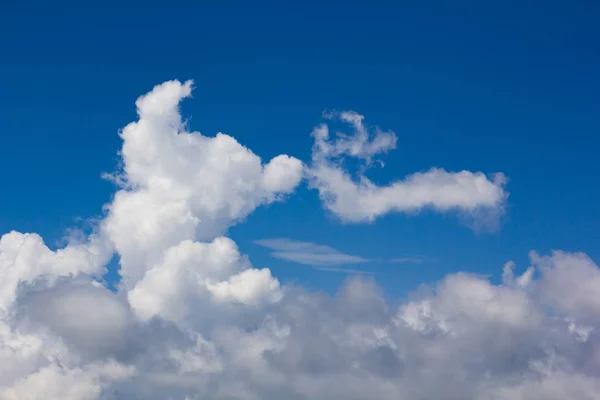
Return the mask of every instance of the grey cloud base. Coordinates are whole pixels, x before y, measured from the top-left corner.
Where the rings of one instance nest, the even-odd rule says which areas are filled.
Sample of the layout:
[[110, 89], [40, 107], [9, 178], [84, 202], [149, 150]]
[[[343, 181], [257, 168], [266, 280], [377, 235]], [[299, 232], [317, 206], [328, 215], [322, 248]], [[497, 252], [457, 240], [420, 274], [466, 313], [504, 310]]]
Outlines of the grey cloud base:
[[[555, 252], [548, 256], [530, 254], [530, 267], [518, 275], [512, 262], [504, 266], [502, 284], [494, 285], [482, 278], [463, 273], [454, 274], [399, 305], [388, 304], [374, 280], [351, 277], [334, 297], [280, 284], [268, 269], [255, 268], [231, 240], [221, 235], [260, 205], [285, 199], [306, 175], [327, 199], [325, 206], [340, 215], [362, 220], [405, 207], [407, 192], [413, 204], [434, 204], [440, 210], [500, 207], [506, 198], [503, 179], [489, 180], [478, 172], [406, 178], [399, 189], [383, 189], [362, 181], [354, 204], [336, 204], [337, 188], [355, 185], [334, 159], [343, 155], [369, 160], [396, 142], [392, 132], [371, 140], [356, 113], [341, 115], [356, 128], [355, 134], [332, 144], [323, 136], [310, 166], [284, 154], [266, 163], [230, 136], [222, 134], [212, 137], [186, 131], [178, 111], [179, 100], [191, 94], [191, 84], [174, 81], [162, 84], [136, 102], [140, 119], [123, 129], [123, 170], [113, 176], [120, 187], [93, 235], [52, 252], [38, 235], [9, 232], [0, 238], [0, 399], [179, 399], [252, 400], [267, 399], [355, 400], [362, 399], [587, 400], [600, 399], [600, 268], [584, 254]], [[114, 293], [98, 282], [114, 252], [120, 256], [122, 282]], [[267, 243], [280, 251], [297, 252], [296, 244], [281, 241]], [[314, 254], [339, 254], [306, 242]], [[330, 172], [344, 180], [328, 181]]]

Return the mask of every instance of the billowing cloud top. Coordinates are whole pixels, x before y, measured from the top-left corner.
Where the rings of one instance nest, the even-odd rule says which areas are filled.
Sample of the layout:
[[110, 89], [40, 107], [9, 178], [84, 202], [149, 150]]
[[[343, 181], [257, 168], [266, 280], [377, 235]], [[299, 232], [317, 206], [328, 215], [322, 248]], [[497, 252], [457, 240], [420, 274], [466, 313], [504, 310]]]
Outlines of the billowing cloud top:
[[[361, 173], [356, 181], [343, 166], [344, 157], [356, 157], [368, 167], [376, 155], [394, 148], [397, 137], [391, 132], [368, 133], [359, 114], [347, 112], [334, 115], [354, 128], [354, 134], [331, 139], [325, 124], [315, 129], [313, 157], [308, 165], [284, 154], [265, 162], [229, 135], [206, 136], [188, 131], [179, 113], [179, 102], [191, 94], [192, 82], [171, 81], [158, 86], [137, 101], [139, 119], [123, 128], [122, 168], [112, 176], [119, 188], [93, 234], [53, 252], [38, 235], [10, 232], [0, 237], [0, 399], [86, 400], [91, 399], [358, 399], [474, 399], [479, 400], [600, 399], [600, 342], [597, 331], [600, 325], [600, 268], [585, 255], [556, 252], [548, 256], [530, 254], [531, 266], [519, 275], [511, 261], [504, 266], [502, 284], [493, 285], [484, 278], [461, 273], [448, 276], [428, 291], [398, 306], [389, 305], [374, 282], [363, 278], [351, 278], [334, 297], [280, 284], [268, 269], [254, 268], [232, 240], [223, 236], [231, 225], [238, 223], [259, 206], [282, 200], [305, 178], [318, 190], [326, 208], [348, 222], [370, 221], [390, 211], [413, 211], [426, 207], [470, 213], [501, 210], [506, 197], [504, 177], [466, 171], [455, 173], [437, 169], [411, 175], [388, 186], [376, 186]], [[283, 258], [309, 263], [361, 262], [365, 259], [340, 253], [330, 247], [279, 239], [261, 242]], [[116, 291], [109, 291], [100, 281], [113, 254], [119, 255], [121, 281]]]

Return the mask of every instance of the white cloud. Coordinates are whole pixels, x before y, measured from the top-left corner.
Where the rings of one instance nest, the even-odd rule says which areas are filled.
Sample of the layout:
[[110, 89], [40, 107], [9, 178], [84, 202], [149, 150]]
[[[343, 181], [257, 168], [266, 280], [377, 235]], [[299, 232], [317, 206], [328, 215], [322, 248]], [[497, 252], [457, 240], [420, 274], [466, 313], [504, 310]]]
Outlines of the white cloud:
[[323, 271], [337, 272], [349, 274], [364, 274], [373, 275], [374, 273], [375, 272], [361, 269], [350, 268], [330, 267], [315, 267], [315, 269]]
[[[312, 187], [317, 189], [325, 208], [346, 222], [372, 222], [377, 218], [391, 212], [413, 212], [428, 208], [442, 212], [457, 211], [472, 219], [471, 223], [475, 225], [494, 223], [503, 210], [508, 194], [504, 189], [506, 178], [501, 172], [489, 177], [481, 172], [462, 171], [458, 172], [449, 172], [439, 168], [432, 168], [427, 171], [414, 173], [401, 180], [395, 181], [386, 186], [378, 186], [364, 175], [364, 169], [370, 166], [375, 155], [385, 153], [395, 148], [397, 139], [393, 132], [386, 132], [376, 129], [371, 138], [363, 122], [363, 116], [350, 111], [327, 115], [331, 118], [338, 118], [352, 127], [355, 133], [348, 135], [339, 133], [332, 140], [328, 125], [322, 124], [313, 130], [314, 143], [312, 157], [312, 164], [308, 170]], [[342, 164], [346, 158], [355, 158], [365, 162], [364, 168], [355, 180]]]
[[286, 238], [276, 238], [272, 239], [255, 240], [256, 244], [274, 250], [270, 255], [276, 258], [292, 261], [298, 263], [314, 266], [328, 266], [348, 264], [355, 264], [367, 262], [369, 260], [359, 256], [346, 254], [325, 245], [320, 245], [310, 242], [297, 241]]
[[269, 269], [258, 270], [253, 269], [248, 260], [239, 253], [237, 246], [231, 239], [220, 237], [209, 243], [194, 242], [189, 240], [184, 241], [166, 250], [161, 262], [150, 267], [143, 278], [128, 293], [129, 302], [139, 317], [146, 320], [157, 315], [174, 322], [180, 322], [204, 310], [198, 309], [199, 305], [207, 305], [216, 300], [220, 302], [227, 300], [251, 304], [255, 304], [261, 301], [275, 301], [280, 297], [279, 282], [271, 276]]
[[51, 364], [28, 376], [3, 392], [2, 399], [11, 400], [36, 399], [65, 400], [75, 400], [92, 399], [100, 397], [108, 384], [132, 376], [134, 372], [132, 368], [120, 365], [115, 362], [89, 365], [82, 369], [78, 368], [69, 370], [65, 370], [56, 364]]
[[407, 256], [403, 257], [399, 257], [391, 259], [390, 262], [400, 264], [419, 264], [429, 262], [435, 262], [436, 260], [437, 259], [427, 257], [419, 256]]
[[62, 249], [51, 251], [45, 244], [40, 236], [36, 234], [24, 234], [14, 231], [0, 237], [0, 314], [7, 311], [16, 298], [19, 285], [26, 283], [30, 284], [40, 277], [44, 277], [50, 280], [55, 280], [60, 277], [75, 277], [81, 274], [92, 275], [98, 275], [104, 273], [104, 266], [110, 259], [111, 251], [105, 240], [94, 235], [90, 237], [87, 243], [72, 243]]
[[143, 277], [147, 267], [160, 262], [165, 250], [185, 240], [211, 240], [224, 234], [228, 227], [244, 218], [258, 206], [276, 201], [293, 191], [303, 175], [303, 165], [298, 159], [284, 155], [277, 156], [265, 165], [257, 156], [230, 136], [219, 132], [215, 137], [208, 137], [196, 132], [187, 132], [178, 109], [179, 102], [191, 94], [192, 82], [170, 81], [156, 87], [136, 102], [140, 120], [128, 124], [121, 132], [123, 143], [121, 154], [123, 161], [123, 170], [116, 174], [123, 187], [107, 207], [108, 214], [102, 225], [102, 232], [110, 239], [121, 258], [121, 269], [126, 287], [131, 288]]
[[[557, 252], [544, 256], [531, 253], [531, 266], [515, 276], [516, 264], [505, 265], [502, 284], [495, 285], [483, 278], [463, 273], [449, 275], [429, 290], [421, 290], [408, 301], [390, 303], [372, 279], [351, 277], [335, 295], [311, 292], [298, 286], [282, 286], [268, 269], [254, 268], [233, 241], [221, 235], [260, 205], [276, 201], [291, 192], [301, 178], [302, 163], [291, 157], [281, 155], [264, 165], [258, 157], [225, 134], [209, 137], [187, 132], [176, 107], [180, 99], [190, 94], [191, 83], [167, 82], [137, 101], [140, 119], [123, 130], [123, 170], [116, 176], [121, 186], [92, 236], [53, 252], [38, 235], [9, 232], [0, 238], [0, 399], [186, 399], [319, 400], [474, 399], [514, 400], [561, 399], [587, 400], [600, 398], [600, 308], [597, 297], [600, 290], [600, 268], [584, 254]], [[379, 140], [367, 141], [361, 131], [326, 150], [327, 158], [347, 153], [370, 162], [373, 155], [392, 147], [393, 136], [384, 133]], [[265, 242], [275, 252], [330, 255], [321, 267], [329, 269], [339, 252], [325, 246], [279, 239]], [[120, 257], [124, 282], [112, 293], [97, 282], [114, 250]], [[361, 117], [346, 113], [340, 117], [360, 128]], [[495, 183], [480, 180], [484, 188]]]
[[582, 253], [568, 253], [556, 251], [550, 256], [540, 256], [533, 251], [530, 255], [530, 260], [534, 267], [542, 273], [542, 277], [538, 283], [537, 288], [541, 299], [550, 306], [562, 314], [575, 317], [578, 321], [596, 320], [600, 313], [600, 299], [597, 295], [600, 290], [600, 276], [597, 265], [586, 255]]

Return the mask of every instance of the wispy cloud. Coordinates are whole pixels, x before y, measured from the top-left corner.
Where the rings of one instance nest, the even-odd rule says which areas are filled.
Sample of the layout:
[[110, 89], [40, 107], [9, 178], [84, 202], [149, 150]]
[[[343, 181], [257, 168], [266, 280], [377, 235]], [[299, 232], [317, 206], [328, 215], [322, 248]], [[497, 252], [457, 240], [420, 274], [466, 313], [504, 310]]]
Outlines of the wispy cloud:
[[406, 256], [404, 257], [400, 257], [394, 258], [390, 260], [391, 263], [406, 264], [419, 264], [429, 262], [436, 262], [437, 260], [438, 259], [428, 257], [418, 256]]
[[363, 273], [372, 274], [373, 272], [360, 269], [348, 268], [341, 268], [340, 265], [358, 264], [369, 262], [386, 262], [398, 264], [418, 264], [432, 262], [436, 262], [438, 259], [417, 255], [412, 255], [393, 258], [388, 260], [376, 259], [368, 259], [360, 256], [347, 254], [326, 245], [317, 244], [312, 242], [297, 241], [289, 238], [274, 238], [268, 239], [257, 240], [253, 243], [272, 250], [270, 254], [272, 257], [311, 266], [318, 270], [335, 272], [350, 273]]
[[315, 269], [323, 271], [334, 272], [344, 273], [351, 274], [365, 274], [372, 275], [376, 274], [372, 271], [370, 271], [359, 269], [346, 268], [332, 267], [314, 267]]
[[332, 266], [363, 263], [371, 260], [359, 256], [346, 254], [329, 246], [308, 242], [297, 241], [286, 238], [274, 238], [270, 239], [257, 240], [255, 243], [263, 247], [273, 250], [270, 254], [273, 257], [311, 266], [318, 267], [323, 270], [336, 270], [339, 272], [362, 272], [364, 271], [336, 268], [332, 268]]

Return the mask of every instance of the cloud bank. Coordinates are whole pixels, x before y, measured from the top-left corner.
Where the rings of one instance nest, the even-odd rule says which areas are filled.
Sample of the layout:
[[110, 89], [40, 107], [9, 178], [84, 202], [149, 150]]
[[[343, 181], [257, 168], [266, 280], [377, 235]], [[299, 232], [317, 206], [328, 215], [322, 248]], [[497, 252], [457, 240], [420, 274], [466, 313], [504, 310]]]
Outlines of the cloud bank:
[[[480, 173], [435, 170], [415, 174], [385, 187], [376, 186], [361, 175], [356, 183], [343, 168], [340, 157], [356, 157], [369, 164], [373, 156], [395, 147], [395, 134], [378, 132], [370, 139], [358, 114], [347, 113], [337, 116], [355, 127], [355, 133], [332, 141], [324, 125], [315, 130], [315, 149], [310, 166], [284, 154], [265, 162], [232, 137], [221, 133], [211, 137], [188, 131], [177, 109], [180, 101], [191, 94], [191, 82], [170, 81], [156, 87], [136, 102], [139, 119], [122, 129], [122, 169], [112, 176], [119, 187], [93, 234], [55, 251], [48, 248], [39, 235], [10, 232], [0, 237], [0, 399], [242, 399], [380, 400], [417, 399], [531, 400], [600, 399], [600, 268], [584, 254], [556, 252], [546, 256], [530, 253], [530, 267], [516, 275], [514, 262], [503, 266], [503, 284], [495, 285], [482, 278], [464, 273], [452, 274], [398, 306], [388, 303], [374, 281], [361, 277], [352, 278], [333, 296], [281, 285], [268, 269], [255, 268], [226, 234], [227, 228], [241, 221], [259, 206], [286, 199], [305, 176], [317, 188], [326, 208], [346, 221], [369, 221], [386, 213], [424, 208], [473, 212], [480, 208], [497, 210], [506, 198], [501, 175], [491, 179]], [[113, 254], [119, 255], [121, 281], [116, 291], [109, 291], [100, 281]]]

